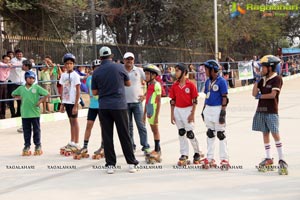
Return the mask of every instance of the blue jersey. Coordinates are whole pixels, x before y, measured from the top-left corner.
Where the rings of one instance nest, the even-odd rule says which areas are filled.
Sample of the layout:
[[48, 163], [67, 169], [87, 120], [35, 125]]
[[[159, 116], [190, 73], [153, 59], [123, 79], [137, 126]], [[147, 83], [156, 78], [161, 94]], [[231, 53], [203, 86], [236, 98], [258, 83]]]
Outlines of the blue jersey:
[[211, 81], [210, 79], [207, 79], [205, 83], [205, 88], [204, 92], [206, 95], [205, 104], [211, 106], [218, 106], [222, 105], [222, 95], [227, 94], [228, 94], [228, 87], [227, 82], [223, 77], [219, 76], [218, 76], [216, 80], [212, 82]]
[[86, 80], [86, 85], [88, 89], [90, 98], [90, 104], [89, 108], [98, 109], [99, 107], [98, 98], [98, 94], [97, 96], [93, 96], [91, 86], [92, 76], [88, 76], [88, 78]]

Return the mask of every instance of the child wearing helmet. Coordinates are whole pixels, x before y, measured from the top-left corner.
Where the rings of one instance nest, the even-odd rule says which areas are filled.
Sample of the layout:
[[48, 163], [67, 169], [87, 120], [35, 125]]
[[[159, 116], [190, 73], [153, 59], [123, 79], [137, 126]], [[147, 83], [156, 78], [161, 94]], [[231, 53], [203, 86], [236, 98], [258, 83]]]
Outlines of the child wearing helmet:
[[[23, 127], [24, 141], [25, 141], [22, 155], [27, 156], [31, 155], [30, 147], [31, 145], [31, 134], [33, 131], [33, 139], [35, 146], [35, 150], [34, 155], [42, 155], [41, 145], [41, 141], [40, 118], [40, 104], [46, 100], [50, 95], [47, 91], [37, 84], [34, 84], [36, 77], [35, 73], [31, 71], [27, 71], [24, 76], [26, 83], [18, 88], [11, 93], [14, 98], [22, 99], [21, 107], [22, 129]], [[44, 97], [40, 99], [40, 96]]]
[[158, 119], [161, 103], [161, 95], [162, 89], [160, 83], [156, 81], [156, 77], [160, 75], [161, 75], [161, 73], [160, 69], [156, 66], [152, 64], [148, 64], [144, 69], [147, 84], [147, 88], [146, 99], [143, 118], [144, 124], [147, 116], [147, 118], [154, 136], [155, 147], [153, 151], [151, 153], [147, 153], [146, 156], [146, 162], [148, 163], [152, 163], [161, 162], [160, 135], [158, 125]]
[[78, 143], [79, 139], [79, 135], [78, 112], [78, 106], [80, 95], [80, 78], [78, 74], [74, 70], [74, 65], [76, 61], [75, 56], [70, 53], [66, 53], [63, 58], [64, 65], [68, 71], [62, 74], [59, 82], [62, 86], [62, 92], [61, 97], [62, 103], [60, 107], [60, 112], [64, 112], [66, 110], [69, 119], [71, 132], [71, 141], [65, 146], [60, 149], [61, 155], [70, 156], [72, 152], [76, 152], [80, 148]]
[[252, 130], [259, 131], [263, 133], [263, 140], [266, 153], [266, 157], [260, 164], [259, 162], [258, 170], [263, 172], [272, 169], [273, 161], [270, 154], [271, 145], [270, 144], [270, 133], [271, 133], [276, 145], [277, 150], [279, 159], [279, 174], [288, 174], [287, 167], [287, 163], [284, 161], [282, 149], [282, 142], [280, 141], [279, 128], [278, 104], [280, 92], [283, 84], [282, 79], [276, 72], [276, 67], [280, 60], [280, 59], [272, 55], [267, 55], [261, 58], [260, 63], [262, 65], [261, 72], [261, 77], [256, 76], [256, 82], [253, 87], [252, 94], [258, 100], [258, 104], [256, 112], [253, 119]]
[[175, 67], [175, 75], [177, 80], [170, 89], [169, 93], [171, 108], [171, 123], [176, 125], [178, 129], [180, 148], [181, 157], [179, 158], [178, 165], [183, 166], [189, 164], [188, 155], [189, 157], [189, 149], [188, 138], [191, 143], [194, 150], [193, 163], [196, 164], [200, 164], [201, 153], [198, 142], [193, 131], [194, 130], [195, 112], [198, 101], [197, 100], [198, 94], [197, 89], [194, 83], [187, 79], [188, 69], [184, 63], [178, 63]]
[[228, 159], [227, 144], [226, 131], [225, 133], [226, 125], [225, 121], [226, 115], [226, 109], [228, 102], [228, 98], [227, 96], [228, 92], [228, 88], [226, 80], [221, 76], [219, 74], [220, 67], [218, 62], [214, 60], [209, 60], [204, 63], [206, 75], [208, 78], [205, 83], [205, 88], [204, 92], [206, 96], [203, 110], [202, 115], [207, 128], [207, 159], [204, 159], [204, 164], [206, 168], [212, 167], [216, 167], [214, 156], [214, 144], [217, 136], [219, 140], [219, 154], [221, 162], [220, 163], [222, 170], [228, 170], [230, 166]]
[[[89, 76], [88, 76], [86, 80], [86, 84], [88, 91], [90, 99], [89, 109], [88, 110], [86, 127], [84, 137], [84, 142], [83, 147], [79, 150], [78, 150], [74, 156], [74, 159], [78, 159], [85, 158], [89, 157], [88, 150], [88, 145], [91, 134], [92, 129], [94, 125], [95, 119], [96, 121], [97, 116], [99, 116], [99, 108], [98, 95], [94, 95], [93, 96], [91, 87], [92, 77], [92, 71]], [[99, 149], [94, 152], [93, 159], [99, 159], [104, 157], [104, 146], [103, 141], [102, 141]], [[97, 69], [96, 68], [100, 66], [101, 62], [100, 60], [94, 60], [92, 63], [92, 67], [93, 71]]]

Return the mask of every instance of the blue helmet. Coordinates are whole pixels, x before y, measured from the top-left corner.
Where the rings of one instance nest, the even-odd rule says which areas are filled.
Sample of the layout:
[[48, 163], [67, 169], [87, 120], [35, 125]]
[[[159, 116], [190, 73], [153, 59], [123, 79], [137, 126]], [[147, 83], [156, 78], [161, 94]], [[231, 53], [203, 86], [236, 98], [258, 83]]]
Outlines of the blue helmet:
[[202, 64], [204, 65], [204, 66], [208, 68], [213, 69], [216, 71], [219, 71], [220, 67], [217, 61], [215, 60], [208, 60]]
[[76, 60], [76, 57], [71, 53], [66, 53], [63, 57], [63, 63], [64, 63], [68, 60], [72, 60], [75, 64]]
[[34, 72], [30, 71], [26, 71], [24, 77], [25, 75], [25, 80], [28, 78], [32, 78], [36, 79], [36, 76]]

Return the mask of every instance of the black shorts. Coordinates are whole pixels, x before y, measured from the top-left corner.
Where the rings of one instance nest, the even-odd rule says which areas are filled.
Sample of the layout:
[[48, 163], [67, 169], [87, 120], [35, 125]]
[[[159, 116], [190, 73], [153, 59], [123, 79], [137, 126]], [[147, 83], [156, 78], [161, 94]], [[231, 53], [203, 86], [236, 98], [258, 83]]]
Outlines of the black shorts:
[[94, 121], [96, 120], [97, 116], [98, 114], [99, 116], [99, 109], [95, 108], [90, 108], [88, 109], [87, 120]]
[[78, 112], [74, 115], [72, 114], [72, 110], [74, 106], [74, 104], [64, 104], [65, 108], [66, 111], [69, 118], [77, 118], [78, 116]]

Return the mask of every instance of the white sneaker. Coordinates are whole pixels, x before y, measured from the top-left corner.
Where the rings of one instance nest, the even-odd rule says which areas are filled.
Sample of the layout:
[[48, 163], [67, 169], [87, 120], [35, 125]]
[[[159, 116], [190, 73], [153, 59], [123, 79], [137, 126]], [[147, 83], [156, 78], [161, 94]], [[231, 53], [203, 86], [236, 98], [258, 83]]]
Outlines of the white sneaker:
[[128, 165], [129, 167], [129, 172], [132, 173], [136, 173], [139, 169], [139, 165], [130, 164]]
[[107, 166], [106, 169], [107, 174], [114, 174], [114, 166]]

